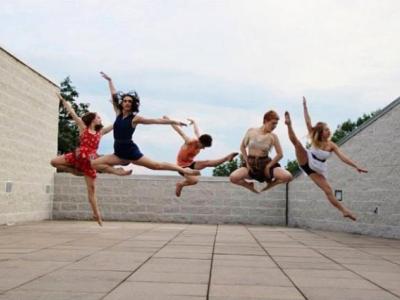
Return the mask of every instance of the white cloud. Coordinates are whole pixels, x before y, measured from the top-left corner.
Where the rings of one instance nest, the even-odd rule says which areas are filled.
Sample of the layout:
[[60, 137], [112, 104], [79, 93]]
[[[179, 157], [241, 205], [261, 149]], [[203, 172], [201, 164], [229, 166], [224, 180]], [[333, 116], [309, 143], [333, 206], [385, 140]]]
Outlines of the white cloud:
[[[143, 101], [142, 113], [147, 116], [157, 117], [166, 114], [179, 118], [190, 116], [198, 119], [203, 130], [212, 134], [216, 140], [214, 146], [200, 157], [218, 156], [237, 148], [246, 129], [258, 125], [264, 112], [272, 107], [282, 116], [286, 108], [292, 112], [297, 134], [304, 137], [305, 131], [301, 113], [301, 95], [308, 96], [313, 120], [326, 120], [333, 130], [338, 123], [382, 107], [398, 96], [398, 84], [400, 77], [400, 44], [398, 40], [400, 3], [394, 0], [332, 1], [305, 0], [267, 1], [208, 1], [105, 1], [79, 0], [71, 1], [25, 0], [21, 1], [2, 1], [0, 12], [0, 38], [3, 46], [40, 71], [59, 82], [69, 74], [81, 93], [81, 98], [90, 100], [92, 109], [100, 112], [106, 124], [113, 121], [114, 115], [107, 101], [109, 97], [106, 82], [97, 74], [102, 69], [113, 75], [118, 89], [138, 89]], [[171, 129], [158, 126], [142, 126], [134, 136], [141, 148], [154, 157], [170, 161], [174, 159], [181, 142]], [[293, 157], [293, 150], [287, 138], [286, 130], [282, 121], [277, 130], [287, 157]], [[110, 150], [111, 138], [103, 140], [104, 149]]]

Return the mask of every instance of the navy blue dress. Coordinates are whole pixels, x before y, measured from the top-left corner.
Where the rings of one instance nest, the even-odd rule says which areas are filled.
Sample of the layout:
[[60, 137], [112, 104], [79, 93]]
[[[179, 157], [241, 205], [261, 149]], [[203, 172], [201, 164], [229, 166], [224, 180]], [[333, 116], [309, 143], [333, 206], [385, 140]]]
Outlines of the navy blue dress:
[[132, 127], [132, 121], [135, 116], [134, 114], [130, 114], [124, 118], [123, 117], [122, 113], [117, 116], [113, 126], [114, 144], [114, 154], [118, 157], [122, 159], [131, 160], [136, 160], [140, 159], [143, 155], [138, 147], [132, 140], [133, 133], [135, 132], [135, 127]]

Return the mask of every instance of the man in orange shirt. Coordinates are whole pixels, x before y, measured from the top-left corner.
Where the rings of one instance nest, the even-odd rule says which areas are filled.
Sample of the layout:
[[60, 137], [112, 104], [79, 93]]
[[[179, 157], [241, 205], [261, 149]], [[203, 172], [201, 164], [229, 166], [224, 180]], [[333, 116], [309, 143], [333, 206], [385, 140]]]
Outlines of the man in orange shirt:
[[[172, 125], [174, 129], [183, 139], [185, 143], [181, 147], [177, 156], [177, 164], [183, 168], [188, 167], [195, 170], [201, 170], [208, 167], [215, 167], [227, 161], [232, 161], [238, 154], [237, 152], [233, 152], [226, 156], [222, 158], [214, 160], [200, 160], [196, 161], [194, 160], [201, 150], [212, 146], [212, 138], [209, 134], [204, 134], [200, 135], [200, 132], [196, 122], [192, 119], [188, 119], [190, 125], [193, 125], [194, 133], [196, 138], [189, 138], [178, 126]], [[179, 197], [184, 186], [194, 185], [198, 183], [198, 176], [190, 176], [179, 173], [186, 178], [182, 181], [176, 184], [176, 196]], [[169, 117], [164, 116], [165, 119]]]

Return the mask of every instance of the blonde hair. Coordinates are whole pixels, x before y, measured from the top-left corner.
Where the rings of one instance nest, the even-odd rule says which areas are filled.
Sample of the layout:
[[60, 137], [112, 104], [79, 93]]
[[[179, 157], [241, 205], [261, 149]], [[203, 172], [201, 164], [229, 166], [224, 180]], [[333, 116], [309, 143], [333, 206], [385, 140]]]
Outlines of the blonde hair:
[[324, 130], [327, 125], [326, 123], [322, 122], [318, 122], [312, 129], [309, 135], [309, 137], [311, 141], [311, 145], [316, 146], [314, 147], [320, 148], [322, 147], [323, 139], [322, 135]]

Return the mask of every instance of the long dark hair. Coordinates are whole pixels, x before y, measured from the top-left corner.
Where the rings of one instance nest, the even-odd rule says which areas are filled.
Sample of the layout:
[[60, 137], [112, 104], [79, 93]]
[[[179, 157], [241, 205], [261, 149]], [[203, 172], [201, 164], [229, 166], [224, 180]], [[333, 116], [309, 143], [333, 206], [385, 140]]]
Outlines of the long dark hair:
[[140, 99], [136, 91], [131, 91], [126, 93], [120, 92], [115, 93], [117, 94], [113, 94], [112, 100], [114, 105], [122, 112], [122, 101], [125, 97], [129, 97], [133, 100], [131, 108], [131, 112], [134, 113], [134, 114], [139, 112], [140, 100]]
[[[97, 114], [94, 112], [88, 112], [83, 115], [81, 119], [86, 126], [87, 127], [89, 127], [93, 121], [96, 117]], [[96, 132], [100, 131], [103, 127], [103, 125], [102, 124], [99, 124], [95, 125], [95, 130]]]

